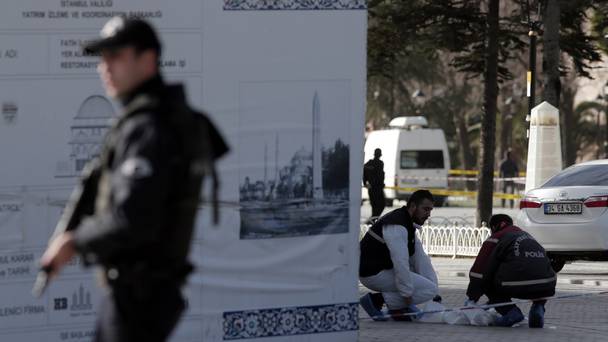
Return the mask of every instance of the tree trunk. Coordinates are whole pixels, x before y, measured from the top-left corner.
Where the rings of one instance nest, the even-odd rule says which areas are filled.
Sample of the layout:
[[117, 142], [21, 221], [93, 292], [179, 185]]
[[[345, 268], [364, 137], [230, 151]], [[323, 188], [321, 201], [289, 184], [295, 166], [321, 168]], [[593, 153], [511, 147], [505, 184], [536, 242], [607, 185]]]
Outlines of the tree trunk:
[[566, 80], [566, 81], [563, 93], [561, 97], [560, 116], [561, 123], [560, 124], [563, 144], [561, 145], [564, 147], [563, 152], [564, 167], [568, 167], [576, 162], [577, 155], [577, 151], [579, 147], [577, 139], [577, 129], [568, 129], [568, 127], [576, 127], [578, 118], [575, 116], [574, 109], [574, 99], [577, 89], [575, 85], [576, 82], [571, 72]]
[[[463, 169], [469, 170], [473, 169], [474, 165], [474, 156], [472, 152], [470, 141], [468, 134], [467, 126], [466, 121], [466, 117], [462, 111], [458, 110], [454, 113], [453, 121], [455, 126], [458, 138], [460, 157], [461, 164]], [[465, 189], [469, 191], [475, 188], [475, 184], [471, 181], [465, 181], [464, 184]]]
[[[448, 84], [446, 85], [450, 88], [455, 89], [461, 88], [465, 91], [460, 91], [460, 95], [456, 104], [457, 109], [454, 109], [452, 119], [457, 135], [459, 158], [462, 169], [471, 170], [475, 167], [475, 157], [471, 146], [467, 124], [466, 114], [468, 99], [472, 86], [468, 83], [467, 78], [462, 75], [460, 75], [456, 72], [450, 71], [447, 75]], [[468, 190], [474, 188], [475, 183], [467, 181], [465, 183], [465, 188]]]
[[487, 40], [485, 61], [484, 84], [484, 108], [482, 114], [480, 141], [480, 150], [478, 183], [479, 187], [477, 198], [476, 222], [479, 227], [482, 222], [488, 222], [492, 214], [493, 198], [493, 182], [495, 143], [496, 120], [498, 87], [497, 77], [498, 63], [499, 0], [489, 0], [487, 19]]
[[559, 102], [561, 88], [559, 67], [560, 59], [559, 33], [560, 31], [560, 9], [559, 0], [547, 0], [543, 18], [544, 31], [543, 34], [543, 99], [559, 109], [560, 100]]
[[512, 148], [511, 144], [512, 140], [512, 130], [513, 106], [512, 102], [505, 105], [500, 115], [501, 122], [500, 139], [499, 153], [498, 154], [499, 160], [504, 157], [507, 151]]
[[572, 108], [567, 109], [560, 106], [560, 97], [561, 87], [559, 67], [560, 59], [559, 33], [560, 29], [560, 7], [559, 0], [547, 0], [543, 18], [544, 31], [543, 36], [543, 99], [559, 109], [561, 120], [562, 146], [562, 155], [566, 165], [569, 165], [575, 158], [576, 151], [572, 151], [571, 139], [571, 135], [566, 129], [569, 120], [572, 113], [567, 113], [564, 111], [571, 111]]
[[457, 110], [454, 114], [454, 124], [455, 124], [458, 136], [459, 147], [461, 164], [464, 169], [468, 170], [473, 169], [474, 165], [474, 157], [472, 151], [467, 128], [465, 114]]
[[396, 81], [395, 80], [395, 75], [393, 71], [392, 77], [390, 79], [389, 100], [387, 114], [388, 119], [389, 117], [389, 121], [394, 118], [395, 114], [394, 110], [395, 108], [395, 85]]

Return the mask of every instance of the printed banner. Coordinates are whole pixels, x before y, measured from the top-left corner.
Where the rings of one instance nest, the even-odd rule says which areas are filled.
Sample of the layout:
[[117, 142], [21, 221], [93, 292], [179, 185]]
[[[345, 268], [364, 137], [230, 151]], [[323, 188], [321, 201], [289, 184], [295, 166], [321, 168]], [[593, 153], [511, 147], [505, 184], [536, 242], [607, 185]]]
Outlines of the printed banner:
[[170, 340], [179, 342], [269, 339], [276, 341], [354, 341], [357, 337], [358, 228], [363, 149], [367, 4], [365, 0], [243, 0], [182, 0], [174, 2], [162, 0], [4, 0], [0, 14], [0, 152], [3, 159], [0, 171], [0, 322], [0, 341], [92, 342], [95, 323], [106, 288], [97, 281], [95, 268], [85, 269], [80, 255], [72, 259], [39, 300], [30, 293], [39, 269], [39, 261], [86, 163], [100, 154], [106, 134], [122, 110], [120, 102], [106, 95], [97, 73], [98, 57], [82, 55], [82, 44], [97, 37], [104, 23], [115, 15], [149, 19], [157, 29], [164, 47], [158, 65], [167, 83], [183, 83], [189, 104], [206, 112], [227, 140], [231, 152], [217, 164], [220, 181], [220, 225], [214, 226], [211, 221], [209, 183], [205, 185], [189, 257], [195, 268], [183, 290], [186, 308]]

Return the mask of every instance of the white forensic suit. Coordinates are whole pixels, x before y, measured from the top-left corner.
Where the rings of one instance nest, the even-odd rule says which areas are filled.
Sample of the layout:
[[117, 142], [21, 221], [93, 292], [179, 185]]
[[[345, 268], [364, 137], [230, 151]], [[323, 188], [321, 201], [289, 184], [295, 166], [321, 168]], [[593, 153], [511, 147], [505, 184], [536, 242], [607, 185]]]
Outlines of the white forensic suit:
[[[384, 243], [388, 248], [393, 268], [381, 270], [378, 274], [366, 277], [360, 277], [360, 282], [368, 288], [374, 291], [381, 292], [385, 302], [391, 311], [406, 308], [405, 297], [411, 297], [414, 305], [426, 302], [438, 295], [438, 279], [429, 257], [424, 251], [421, 241], [415, 236], [415, 253], [410, 257], [408, 250], [408, 230], [401, 225], [389, 225], [382, 226], [382, 238], [371, 232], [371, 235], [379, 241]], [[420, 229], [419, 225], [414, 224], [415, 228]]]

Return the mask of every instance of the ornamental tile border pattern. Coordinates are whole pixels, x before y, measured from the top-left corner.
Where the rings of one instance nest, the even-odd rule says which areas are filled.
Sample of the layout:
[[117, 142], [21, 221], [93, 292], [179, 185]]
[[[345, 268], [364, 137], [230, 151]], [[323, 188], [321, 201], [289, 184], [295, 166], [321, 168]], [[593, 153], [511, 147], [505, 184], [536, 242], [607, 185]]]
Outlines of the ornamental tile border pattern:
[[367, 0], [224, 0], [224, 10], [363, 10], [367, 9]]
[[231, 340], [309, 334], [350, 331], [358, 330], [358, 303], [345, 303], [316, 306], [310, 306], [279, 308], [224, 312], [223, 321], [224, 340]]

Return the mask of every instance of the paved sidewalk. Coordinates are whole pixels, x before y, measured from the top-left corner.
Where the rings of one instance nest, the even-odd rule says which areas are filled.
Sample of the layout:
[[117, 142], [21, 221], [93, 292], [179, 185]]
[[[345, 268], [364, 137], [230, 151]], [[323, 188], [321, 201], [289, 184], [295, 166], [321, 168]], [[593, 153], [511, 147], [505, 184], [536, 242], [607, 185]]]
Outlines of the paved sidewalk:
[[[461, 326], [404, 322], [373, 322], [364, 311], [360, 309], [360, 331], [359, 342], [381, 341], [422, 341], [426, 342], [439, 341], [443, 342], [478, 341], [482, 342], [497, 341], [574, 341], [578, 342], [589, 341], [608, 341], [608, 295], [562, 299], [547, 302], [544, 329], [528, 329], [527, 323], [513, 328]], [[558, 295], [596, 292], [608, 290], [603, 280], [608, 281], [608, 263], [575, 263], [565, 267], [558, 277]], [[465, 259], [433, 258], [433, 263], [438, 273], [443, 304], [447, 307], [461, 306], [465, 299], [465, 292], [468, 281], [466, 274], [474, 259]], [[519, 306], [527, 316], [529, 304]], [[367, 291], [362, 285], [359, 292], [363, 293]], [[597, 283], [588, 282], [597, 278]]]
[[[608, 262], [597, 262], [579, 261], [570, 264], [566, 264], [564, 268], [558, 275], [558, 284], [567, 285], [576, 285], [597, 286], [608, 289]], [[464, 283], [468, 284], [468, 272], [473, 263], [474, 258], [460, 258], [452, 259], [448, 257], [432, 257], [433, 263], [439, 278], [441, 278], [449, 283]]]

